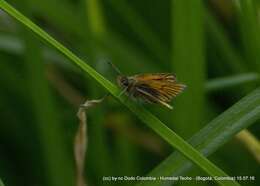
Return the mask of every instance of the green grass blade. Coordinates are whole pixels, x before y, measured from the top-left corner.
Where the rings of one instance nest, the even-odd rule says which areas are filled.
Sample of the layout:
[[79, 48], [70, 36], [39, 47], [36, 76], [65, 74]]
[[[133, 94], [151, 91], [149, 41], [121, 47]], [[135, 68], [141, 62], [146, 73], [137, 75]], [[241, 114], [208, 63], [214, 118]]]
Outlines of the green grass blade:
[[260, 65], [259, 60], [260, 62], [260, 56], [259, 52], [260, 48], [260, 37], [259, 33], [260, 33], [259, 19], [257, 9], [255, 5], [256, 5], [254, 0], [239, 0], [238, 2], [237, 0], [237, 5], [239, 21], [241, 33], [243, 41], [244, 48], [246, 53], [247, 62], [251, 65], [251, 69], [257, 69], [259, 73], [260, 71]]
[[45, 70], [40, 49], [39, 41], [38, 41], [24, 29], [22, 33], [25, 37], [26, 50], [25, 53], [25, 64], [27, 72], [28, 86], [27, 94], [30, 94], [33, 109], [35, 126], [37, 132], [41, 143], [43, 156], [43, 160], [45, 168], [44, 172], [47, 176], [48, 185], [53, 186], [59, 185], [68, 186], [72, 185], [73, 181], [73, 164], [72, 160], [68, 155], [66, 147], [64, 144], [65, 139], [62, 130], [63, 129], [62, 124], [59, 120], [59, 112], [56, 108], [52, 98], [51, 90], [49, 88], [48, 82], [45, 76]]
[[247, 68], [246, 67], [242, 58], [239, 54], [235, 49], [230, 40], [227, 36], [227, 34], [220, 23], [214, 17], [209, 11], [210, 10], [205, 10], [205, 14], [206, 28], [212, 41], [216, 46], [217, 49], [222, 56], [226, 63], [224, 64], [229, 64], [229, 65], [233, 71], [238, 72], [245, 72]]
[[205, 88], [207, 91], [208, 92], [214, 91], [225, 88], [229, 88], [231, 87], [240, 85], [245, 84], [251, 82], [255, 82], [260, 80], [260, 78], [259, 74], [255, 73], [244, 73], [246, 74], [241, 74], [227, 77], [223, 77], [217, 78], [210, 80], [206, 83]]
[[[179, 136], [171, 130], [156, 117], [148, 111], [142, 107], [137, 105], [130, 101], [128, 101], [126, 96], [119, 97], [120, 90], [114, 85], [98, 73], [95, 70], [85, 63], [72, 52], [57, 41], [35, 24], [3, 0], [0, 0], [0, 7], [10, 15], [32, 30], [36, 34], [58, 50], [71, 60], [72, 62], [76, 64], [80, 67], [92, 77], [115, 97], [119, 100], [125, 105], [142, 121], [146, 124], [158, 134], [172, 146], [175, 148], [196, 164], [211, 176], [226, 176], [228, 175], [202, 155], [195, 149]], [[218, 180], [218, 184], [224, 185], [228, 183], [230, 185], [240, 185], [234, 181], [228, 181]]]
[[105, 26], [105, 22], [102, 9], [101, 4], [99, 0], [87, 0], [85, 1], [86, 7], [86, 12], [88, 19], [89, 28], [90, 28], [92, 34], [96, 35], [98, 38], [98, 36], [102, 36], [105, 34], [106, 30]]
[[[203, 16], [204, 8], [203, 1], [198, 0], [196, 1], [172, 1], [172, 35], [173, 39], [172, 41], [173, 45], [172, 58], [172, 71], [177, 74], [177, 77], [180, 77], [180, 81], [185, 83], [187, 85], [187, 89], [175, 102], [176, 107], [173, 115], [174, 127], [184, 138], [189, 137], [200, 129], [204, 119], [205, 93], [204, 85], [205, 81], [205, 67], [204, 40], [203, 35], [204, 31]], [[190, 103], [193, 103], [193, 107], [189, 107]], [[192, 125], [187, 125], [187, 123], [192, 123]], [[189, 117], [187, 117], [187, 113], [189, 113]]]
[[1, 179], [0, 180], [0, 186], [4, 186], [4, 185]]
[[[189, 141], [193, 146], [206, 156], [208, 156], [217, 150], [221, 146], [230, 139], [236, 134], [243, 129], [247, 127], [252, 124], [260, 118], [260, 88], [257, 89], [239, 101], [234, 105], [216, 118], [192, 137]], [[178, 152], [173, 152], [170, 156], [156, 167], [153, 171], [148, 174], [150, 176], [168, 176], [179, 175], [184, 174], [184, 172], [191, 168], [191, 164], [189, 160], [188, 160]], [[161, 184], [158, 182], [147, 182], [145, 181], [138, 184], [143, 186], [146, 185], [152, 186]]]

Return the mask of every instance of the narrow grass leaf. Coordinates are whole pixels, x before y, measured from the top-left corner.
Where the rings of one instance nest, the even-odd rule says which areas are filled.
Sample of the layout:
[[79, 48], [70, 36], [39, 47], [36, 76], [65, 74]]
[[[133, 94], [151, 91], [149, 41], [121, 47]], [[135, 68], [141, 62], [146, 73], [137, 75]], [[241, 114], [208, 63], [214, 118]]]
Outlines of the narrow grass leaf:
[[258, 72], [260, 72], [260, 62], [259, 64], [260, 58], [260, 52], [259, 54], [260, 46], [260, 37], [259, 33], [260, 33], [259, 19], [257, 9], [255, 5], [256, 2], [252, 0], [240, 0], [235, 2], [237, 2], [237, 9], [240, 27], [243, 43], [246, 54], [246, 58], [248, 63], [251, 64], [251, 69], [257, 69]]
[[[260, 87], [239, 101], [234, 105], [216, 118], [197, 133], [192, 137], [189, 141], [193, 146], [206, 156], [208, 156], [216, 151], [220, 147], [234, 136], [240, 131], [244, 129], [260, 119]], [[152, 171], [147, 176], [175, 176], [182, 175], [191, 168], [192, 165], [191, 162], [178, 152], [173, 152], [169, 157], [162, 162]], [[137, 185], [142, 186], [148, 186], [161, 185], [161, 182], [150, 182], [144, 181]]]
[[36, 130], [38, 133], [42, 148], [44, 167], [45, 165], [45, 173], [47, 176], [48, 184], [53, 186], [58, 185], [69, 186], [72, 182], [73, 178], [72, 167], [72, 161], [69, 157], [64, 144], [64, 137], [62, 131], [61, 123], [59, 121], [59, 112], [56, 108], [52, 98], [53, 98], [46, 79], [44, 74], [45, 72], [44, 65], [41, 54], [40, 49], [39, 43], [27, 30], [23, 30], [23, 34], [26, 39], [25, 64], [27, 72], [28, 85], [27, 96], [30, 95], [34, 113], [35, 116], [31, 117], [36, 119], [34, 119]]
[[86, 5], [86, 12], [87, 14], [89, 27], [91, 31], [91, 33], [97, 36], [102, 36], [105, 34], [106, 30], [105, 22], [102, 9], [101, 4], [99, 0], [84, 0]]
[[[199, 0], [195, 1], [172, 1], [172, 42], [173, 46], [172, 53], [172, 71], [177, 74], [178, 79], [187, 85], [187, 90], [175, 101], [176, 108], [173, 115], [174, 126], [179, 133], [186, 138], [189, 137], [200, 129], [204, 116], [203, 117], [205, 102], [204, 90], [205, 76], [205, 70], [204, 37], [203, 39], [204, 27], [203, 21], [204, 15], [204, 8], [203, 1]], [[189, 113], [189, 117], [187, 117], [187, 113]], [[193, 103], [191, 108], [190, 103]], [[193, 125], [186, 125], [190, 123]]]
[[76, 165], [76, 171], [77, 169], [76, 176], [76, 185], [79, 186], [86, 186], [87, 184], [84, 177], [85, 163], [85, 159], [88, 143], [88, 138], [87, 127], [88, 129], [87, 120], [87, 110], [88, 110], [94, 106], [101, 103], [104, 99], [105, 97], [101, 98], [103, 99], [95, 100], [88, 100], [83, 104], [80, 107], [78, 111], [77, 116], [79, 119], [79, 125], [74, 140], [74, 154]]
[[4, 185], [1, 179], [0, 180], [0, 186], [4, 186]]
[[218, 50], [225, 60], [225, 64], [229, 64], [229, 65], [234, 72], [245, 72], [247, 68], [246, 67], [243, 59], [235, 49], [235, 48], [228, 37], [227, 34], [221, 25], [211, 13], [207, 10], [205, 10], [205, 17], [206, 25], [207, 33], [208, 31], [210, 37], [216, 46]]
[[253, 135], [250, 131], [246, 130], [242, 130], [241, 132], [236, 135], [236, 138], [242, 143], [255, 158], [258, 163], [260, 164], [260, 142], [257, 138], [257, 137]]
[[240, 85], [244, 85], [243, 84], [256, 82], [260, 80], [260, 77], [258, 73], [243, 73], [245, 74], [241, 74], [227, 77], [222, 77], [209, 80], [208, 81], [205, 85], [205, 88], [207, 92], [210, 92], [215, 91], [221, 89], [228, 88]]

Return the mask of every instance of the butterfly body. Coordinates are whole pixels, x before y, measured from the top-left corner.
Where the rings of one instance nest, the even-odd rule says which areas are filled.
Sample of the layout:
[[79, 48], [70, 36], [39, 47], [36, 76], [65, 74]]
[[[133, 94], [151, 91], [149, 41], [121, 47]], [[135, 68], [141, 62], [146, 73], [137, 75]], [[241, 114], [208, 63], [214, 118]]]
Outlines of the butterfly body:
[[146, 102], [160, 104], [167, 107], [168, 108], [172, 109], [172, 106], [168, 104], [171, 100], [184, 90], [185, 86], [184, 84], [178, 83], [174, 74], [168, 73], [153, 73], [151, 74], [143, 74], [131, 76], [125, 76], [119, 75], [117, 79], [118, 85], [123, 88], [123, 92], [126, 92], [131, 96], [138, 98], [140, 98]]

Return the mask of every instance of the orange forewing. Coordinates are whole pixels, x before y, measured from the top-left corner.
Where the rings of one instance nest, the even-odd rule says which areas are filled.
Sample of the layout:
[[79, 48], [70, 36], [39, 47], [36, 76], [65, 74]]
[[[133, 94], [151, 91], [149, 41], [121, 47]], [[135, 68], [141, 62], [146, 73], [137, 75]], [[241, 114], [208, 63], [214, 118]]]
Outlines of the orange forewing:
[[151, 88], [152, 89], [156, 90], [159, 94], [159, 99], [164, 102], [170, 102], [172, 98], [177, 96], [180, 92], [181, 93], [186, 86], [182, 84], [178, 83], [177, 84], [176, 76], [172, 74], [168, 73], [155, 73], [153, 74], [147, 74], [135, 75], [134, 77], [136, 80], [137, 81], [136, 86], [143, 84], [145, 84]]

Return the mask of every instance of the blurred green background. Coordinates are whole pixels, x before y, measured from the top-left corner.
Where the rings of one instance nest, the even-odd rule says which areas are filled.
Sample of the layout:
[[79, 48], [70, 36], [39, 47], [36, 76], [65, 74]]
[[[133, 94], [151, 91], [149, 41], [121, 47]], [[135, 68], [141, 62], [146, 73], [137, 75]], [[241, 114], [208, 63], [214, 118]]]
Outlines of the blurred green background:
[[[223, 0], [166, 0], [162, 1], [156, 0], [37, 0], [7, 0], [15, 7], [88, 63], [108, 79], [115, 82], [116, 72], [106, 63], [111, 60], [125, 75], [153, 72], [174, 72], [179, 80], [189, 87], [173, 102], [174, 110], [170, 111], [157, 105], [144, 105], [184, 139], [188, 139], [209, 122], [259, 85], [260, 75], [260, 1], [256, 0], [227, 1]], [[2, 11], [0, 11], [0, 177], [7, 186], [29, 186], [58, 185], [67, 186], [74, 185], [75, 167], [73, 156], [73, 140], [78, 124], [76, 113], [79, 105], [87, 99], [96, 99], [108, 93], [92, 79], [73, 66], [62, 56]], [[86, 165], [86, 178], [89, 185], [103, 185], [102, 176], [146, 175], [172, 152], [172, 148], [158, 136], [149, 129], [113, 98], [110, 98], [88, 112], [88, 147]], [[258, 176], [256, 182], [243, 182], [242, 185], [260, 185], [259, 178], [259, 163], [241, 142], [234, 138], [208, 158], [232, 176]], [[249, 127], [249, 131], [259, 139], [260, 132], [259, 122]], [[185, 175], [207, 175], [196, 167]], [[117, 185], [132, 185], [132, 182], [124, 182]], [[213, 185], [206, 182], [200, 185]], [[190, 185], [194, 183], [184, 183]]]

